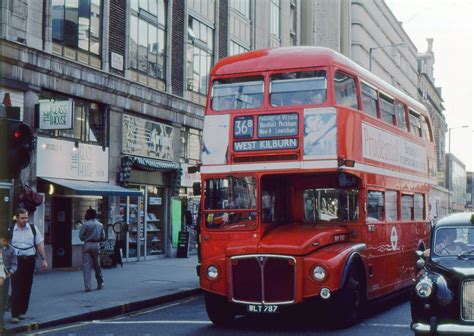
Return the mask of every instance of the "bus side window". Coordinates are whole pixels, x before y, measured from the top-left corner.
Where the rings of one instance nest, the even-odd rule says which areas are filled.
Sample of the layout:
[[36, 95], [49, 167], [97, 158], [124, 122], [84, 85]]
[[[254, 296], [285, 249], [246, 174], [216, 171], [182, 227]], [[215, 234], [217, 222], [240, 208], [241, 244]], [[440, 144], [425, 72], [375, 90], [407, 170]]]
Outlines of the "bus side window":
[[396, 116], [397, 124], [398, 127], [406, 131], [408, 131], [408, 126], [406, 118], [405, 107], [402, 103], [398, 102], [396, 102], [395, 105]]
[[337, 104], [343, 105], [351, 108], [358, 109], [355, 79], [339, 71], [336, 71], [334, 77], [334, 89], [335, 93], [336, 103]]
[[378, 191], [368, 191], [367, 198], [367, 216], [368, 220], [382, 221], [384, 218], [384, 211], [385, 213], [384, 206], [384, 192]]
[[410, 221], [414, 219], [414, 199], [413, 195], [402, 195], [401, 200], [401, 219], [405, 221]]
[[362, 104], [363, 104], [362, 108], [365, 113], [377, 118], [377, 91], [372, 88], [364, 83], [361, 83]]
[[420, 137], [422, 136], [421, 131], [421, 125], [420, 116], [411, 110], [410, 110], [409, 114], [410, 128], [410, 132], [414, 135]]

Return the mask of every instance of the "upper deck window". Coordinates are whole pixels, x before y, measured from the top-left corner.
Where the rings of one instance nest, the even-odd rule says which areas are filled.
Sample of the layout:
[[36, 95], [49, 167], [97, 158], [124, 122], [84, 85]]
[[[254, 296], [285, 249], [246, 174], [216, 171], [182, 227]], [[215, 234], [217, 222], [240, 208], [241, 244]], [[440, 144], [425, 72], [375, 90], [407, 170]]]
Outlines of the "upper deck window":
[[363, 107], [363, 111], [368, 114], [374, 117], [377, 117], [377, 91], [364, 83], [361, 83], [362, 101]]
[[422, 134], [422, 135], [425, 140], [432, 141], [431, 131], [430, 130], [428, 121], [426, 117], [422, 116], [421, 118]]
[[419, 137], [421, 137], [421, 125], [420, 116], [411, 110], [410, 109], [409, 115], [410, 125], [410, 129], [411, 133]]
[[402, 129], [406, 131], [408, 131], [408, 127], [405, 110], [405, 106], [401, 103], [397, 102], [395, 104], [395, 109], [397, 122], [397, 126]]
[[311, 104], [320, 104], [326, 101], [327, 91], [327, 85], [326, 70], [316, 70], [314, 71], [294, 72], [277, 74], [271, 75], [270, 98], [270, 102], [272, 106], [302, 105]]
[[358, 108], [357, 96], [356, 91], [356, 86], [354, 78], [350, 77], [350, 76], [339, 71], [336, 71], [334, 77], [334, 88], [335, 92], [336, 104], [344, 105], [345, 106], [356, 109]]
[[380, 107], [381, 119], [390, 124], [395, 124], [395, 120], [394, 103], [393, 99], [389, 98], [389, 97], [382, 94], [380, 94]]
[[211, 95], [211, 106], [214, 111], [222, 111], [240, 109], [244, 109], [257, 108], [262, 106], [263, 102], [264, 82], [262, 77], [247, 77], [243, 78], [237, 78], [214, 80]]

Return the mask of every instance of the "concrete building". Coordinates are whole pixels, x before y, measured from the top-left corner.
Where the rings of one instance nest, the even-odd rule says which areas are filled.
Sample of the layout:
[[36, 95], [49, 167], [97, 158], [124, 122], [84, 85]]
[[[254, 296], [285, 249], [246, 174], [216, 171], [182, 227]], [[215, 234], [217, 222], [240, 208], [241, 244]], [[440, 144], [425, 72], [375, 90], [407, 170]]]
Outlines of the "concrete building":
[[466, 172], [466, 210], [473, 211], [474, 207], [474, 181], [474, 172], [468, 172], [470, 171]]
[[465, 210], [466, 202], [466, 167], [464, 163], [454, 155], [451, 152], [446, 155], [446, 172], [447, 180], [446, 178], [447, 188], [449, 191], [449, 206], [450, 212], [461, 212]]

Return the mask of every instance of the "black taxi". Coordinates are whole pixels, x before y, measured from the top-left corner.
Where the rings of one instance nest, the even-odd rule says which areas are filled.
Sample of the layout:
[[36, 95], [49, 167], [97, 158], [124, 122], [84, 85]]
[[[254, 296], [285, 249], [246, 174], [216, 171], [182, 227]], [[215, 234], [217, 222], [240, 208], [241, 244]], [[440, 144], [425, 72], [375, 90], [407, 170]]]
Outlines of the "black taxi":
[[420, 271], [417, 276], [411, 299], [411, 312], [412, 318], [411, 329], [418, 335], [442, 335], [447, 334], [464, 335], [474, 335], [474, 213], [470, 212], [451, 214], [439, 220], [433, 228], [432, 233], [430, 250], [416, 252], [420, 258], [417, 262], [417, 267]]

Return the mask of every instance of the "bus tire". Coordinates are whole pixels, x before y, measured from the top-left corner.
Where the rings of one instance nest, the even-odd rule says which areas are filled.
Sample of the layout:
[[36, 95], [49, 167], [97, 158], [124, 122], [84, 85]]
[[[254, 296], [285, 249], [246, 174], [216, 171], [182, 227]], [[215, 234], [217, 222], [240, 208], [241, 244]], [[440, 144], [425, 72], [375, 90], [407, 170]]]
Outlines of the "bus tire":
[[235, 316], [235, 312], [232, 306], [225, 297], [211, 293], [205, 292], [205, 304], [207, 313], [209, 318], [215, 326], [224, 326], [228, 324], [234, 320]]
[[362, 278], [356, 267], [351, 266], [349, 273], [342, 289], [337, 294], [333, 303], [333, 314], [338, 327], [349, 327], [355, 324], [359, 319], [361, 312], [365, 304], [364, 285]]

